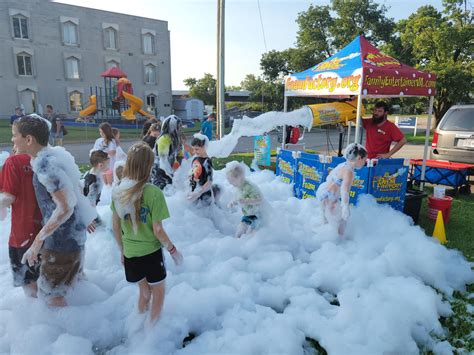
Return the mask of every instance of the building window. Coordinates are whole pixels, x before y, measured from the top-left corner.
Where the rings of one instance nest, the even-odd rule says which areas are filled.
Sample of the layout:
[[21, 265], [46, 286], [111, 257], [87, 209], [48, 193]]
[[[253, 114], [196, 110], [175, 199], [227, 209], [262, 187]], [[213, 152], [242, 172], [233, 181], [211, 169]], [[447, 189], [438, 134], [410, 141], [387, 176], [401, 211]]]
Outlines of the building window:
[[153, 94], [149, 94], [151, 95], [147, 95], [146, 100], [147, 107], [147, 111], [152, 112], [154, 112], [157, 106], [156, 107], [157, 96]]
[[71, 22], [67, 22], [63, 23], [63, 38], [64, 44], [69, 45], [77, 45], [78, 43], [77, 30], [77, 25]]
[[105, 39], [106, 49], [117, 49], [117, 32], [115, 29], [111, 28], [107, 28], [105, 31]]
[[79, 66], [79, 59], [72, 57], [66, 59], [66, 77], [69, 79], [80, 79]]
[[152, 34], [148, 33], [147, 33], [143, 35], [143, 50], [145, 54], [153, 54], [154, 52], [154, 37]]
[[117, 61], [111, 60], [106, 63], [106, 69], [109, 69], [114, 67], [119, 68], [119, 63]]
[[29, 55], [25, 53], [21, 53], [16, 56], [17, 59], [18, 75], [23, 76], [32, 76], [32, 57]]
[[28, 24], [27, 18], [21, 15], [17, 15], [12, 17], [13, 25], [13, 29], [14, 37], [20, 39], [28, 39], [29, 37]]
[[145, 66], [145, 83], [150, 84], [154, 84], [156, 81], [156, 70], [154, 65], [150, 64], [149, 64]]
[[82, 110], [82, 93], [81, 93], [77, 91], [74, 91], [69, 94], [69, 110], [72, 112], [77, 112], [81, 110]]

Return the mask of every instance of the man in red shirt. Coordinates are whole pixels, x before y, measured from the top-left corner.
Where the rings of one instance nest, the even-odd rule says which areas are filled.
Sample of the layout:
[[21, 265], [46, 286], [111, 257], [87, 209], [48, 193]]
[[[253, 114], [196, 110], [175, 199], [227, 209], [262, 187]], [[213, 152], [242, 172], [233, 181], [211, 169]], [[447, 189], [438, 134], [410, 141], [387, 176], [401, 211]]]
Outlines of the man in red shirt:
[[39, 276], [39, 264], [32, 267], [21, 263], [23, 255], [31, 245], [35, 237], [41, 229], [41, 213], [37, 203], [36, 197], [32, 182], [33, 172], [30, 163], [30, 156], [26, 154], [11, 155], [5, 162], [0, 173], [0, 208], [5, 208], [11, 206], [11, 230], [9, 238], [9, 254], [15, 287], [22, 286], [26, 295], [35, 297], [37, 292], [37, 280]]
[[[368, 158], [370, 159], [374, 158], [383, 159], [389, 158], [399, 150], [407, 141], [404, 135], [398, 127], [387, 119], [388, 109], [388, 105], [383, 102], [377, 102], [375, 105], [372, 118], [361, 120], [366, 131], [366, 148], [368, 152]], [[396, 142], [395, 146], [390, 150], [392, 142]]]

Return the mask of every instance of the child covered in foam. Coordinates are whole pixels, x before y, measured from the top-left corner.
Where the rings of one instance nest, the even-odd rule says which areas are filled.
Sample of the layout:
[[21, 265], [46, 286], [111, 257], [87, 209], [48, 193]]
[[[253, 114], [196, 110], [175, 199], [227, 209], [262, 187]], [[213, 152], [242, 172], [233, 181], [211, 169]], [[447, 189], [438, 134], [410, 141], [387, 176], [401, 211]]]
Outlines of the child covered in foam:
[[230, 184], [236, 187], [238, 191], [235, 200], [230, 203], [228, 207], [231, 208], [237, 205], [241, 206], [243, 215], [234, 237], [240, 238], [244, 234], [251, 232], [257, 228], [261, 217], [261, 207], [263, 200], [262, 195], [258, 187], [248, 181], [245, 177], [245, 171], [241, 164], [236, 162], [232, 162], [227, 165], [226, 177]]
[[320, 204], [325, 222], [337, 225], [339, 235], [344, 235], [345, 225], [350, 215], [349, 204], [349, 192], [354, 179], [354, 173], [356, 169], [362, 168], [365, 164], [367, 156], [367, 151], [363, 146], [357, 143], [354, 143], [347, 146], [344, 152], [344, 156], [346, 161], [340, 164], [330, 172], [325, 182], [320, 185], [316, 193], [316, 197]]
[[219, 187], [213, 184], [213, 171], [212, 160], [207, 154], [206, 148], [207, 149], [209, 142], [207, 136], [196, 132], [191, 143], [194, 155], [192, 162], [192, 167], [189, 178], [191, 190], [187, 197], [188, 201], [198, 203], [204, 206], [208, 206], [217, 201], [220, 191]]

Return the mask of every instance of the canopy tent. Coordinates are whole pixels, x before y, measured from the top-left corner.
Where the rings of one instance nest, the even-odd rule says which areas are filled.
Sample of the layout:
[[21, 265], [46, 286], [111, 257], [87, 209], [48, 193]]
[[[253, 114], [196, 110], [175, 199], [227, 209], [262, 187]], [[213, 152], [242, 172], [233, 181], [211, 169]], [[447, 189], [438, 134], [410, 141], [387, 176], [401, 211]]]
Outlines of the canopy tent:
[[430, 97], [424, 151], [422, 173], [421, 179], [424, 181], [434, 96], [436, 92], [436, 75], [421, 71], [404, 64], [394, 58], [382, 53], [362, 36], [358, 36], [350, 43], [330, 58], [302, 72], [289, 75], [285, 78], [284, 111], [286, 111], [288, 97], [328, 97], [341, 98], [358, 96], [355, 141], [360, 141], [361, 110], [363, 98], [403, 97], [424, 96]]

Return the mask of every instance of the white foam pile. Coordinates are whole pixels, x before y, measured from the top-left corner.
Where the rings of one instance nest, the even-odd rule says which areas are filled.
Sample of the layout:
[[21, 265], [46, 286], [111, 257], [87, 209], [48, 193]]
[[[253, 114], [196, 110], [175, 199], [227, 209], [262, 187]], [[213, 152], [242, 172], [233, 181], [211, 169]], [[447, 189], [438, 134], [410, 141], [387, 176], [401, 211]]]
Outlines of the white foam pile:
[[[260, 188], [268, 202], [266, 213], [272, 217], [271, 223], [261, 227], [255, 234], [238, 239], [231, 237], [241, 217], [240, 212], [217, 208], [197, 211], [187, 203], [185, 191], [168, 191], [167, 198], [171, 216], [163, 225], [184, 256], [184, 264], [177, 269], [166, 252], [168, 272], [164, 310], [156, 327], [149, 328], [137, 311], [138, 288], [126, 282], [117, 247], [110, 229], [109, 191], [104, 191], [99, 213], [107, 225], [88, 237], [84, 268], [87, 279], [77, 282], [68, 299], [70, 306], [63, 309], [49, 309], [41, 300], [25, 298], [21, 288], [13, 288], [7, 250], [9, 223], [0, 223], [0, 353], [18, 353], [203, 354], [313, 354], [306, 337], [314, 339], [331, 354], [349, 354], [416, 353], [422, 349], [430, 349], [437, 353], [450, 353], [450, 343], [437, 340], [444, 332], [438, 317], [450, 315], [449, 298], [454, 290], [463, 290], [465, 284], [474, 282], [471, 266], [458, 251], [446, 249], [416, 226], [412, 226], [408, 217], [387, 207], [379, 206], [367, 197], [353, 210], [348, 226], [348, 236], [341, 239], [329, 225], [321, 225], [314, 201], [294, 199], [290, 186], [282, 183], [268, 170], [250, 174], [249, 179]], [[225, 206], [235, 194], [221, 170], [214, 175], [223, 192], [221, 204]]]

